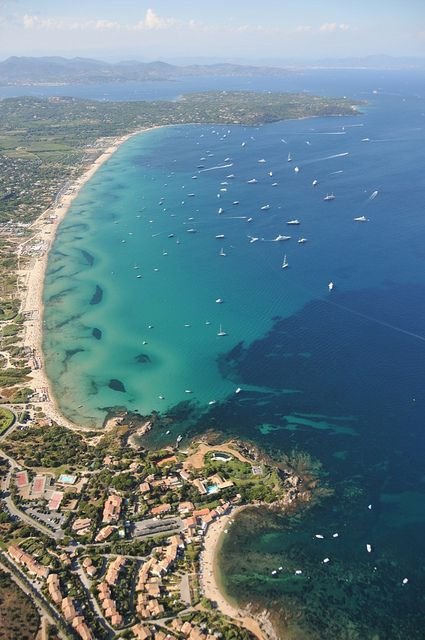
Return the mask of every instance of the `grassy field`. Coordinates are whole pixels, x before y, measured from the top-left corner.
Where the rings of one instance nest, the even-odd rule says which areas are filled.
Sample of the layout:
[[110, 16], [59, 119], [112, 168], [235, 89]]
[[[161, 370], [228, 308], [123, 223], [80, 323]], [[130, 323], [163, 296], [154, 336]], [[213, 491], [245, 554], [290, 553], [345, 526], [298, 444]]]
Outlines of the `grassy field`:
[[2, 435], [13, 423], [15, 419], [15, 417], [13, 413], [8, 409], [3, 407], [0, 407], [0, 435]]

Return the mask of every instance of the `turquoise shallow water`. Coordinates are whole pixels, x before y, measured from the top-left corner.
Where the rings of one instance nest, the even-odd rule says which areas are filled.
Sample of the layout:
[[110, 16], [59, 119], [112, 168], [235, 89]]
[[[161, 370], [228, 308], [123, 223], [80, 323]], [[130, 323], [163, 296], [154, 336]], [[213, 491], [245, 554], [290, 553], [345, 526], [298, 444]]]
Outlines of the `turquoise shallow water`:
[[[63, 410], [73, 419], [100, 426], [108, 407], [120, 405], [143, 412], [171, 409], [180, 403], [172, 436], [188, 427], [192, 435], [211, 428], [249, 438], [271, 451], [303, 448], [322, 460], [336, 495], [302, 519], [288, 520], [266, 514], [242, 516], [231, 531], [223, 548], [222, 567], [228, 592], [242, 600], [271, 605], [284, 626], [288, 610], [299, 614], [288, 622], [295, 638], [422, 638], [425, 586], [423, 540], [425, 529], [422, 417], [425, 403], [424, 277], [423, 162], [425, 100], [422, 83], [406, 77], [369, 75], [363, 83], [361, 74], [340, 92], [370, 100], [360, 117], [281, 122], [256, 129], [237, 127], [174, 127], [143, 134], [123, 146], [82, 191], [60, 229], [50, 258], [45, 290], [46, 313], [45, 350], [47, 366]], [[153, 443], [167, 443], [166, 432], [151, 433]], [[270, 242], [277, 234], [292, 235], [288, 242]], [[272, 580], [271, 570], [280, 565], [285, 570]], [[323, 195], [334, 191], [335, 201], [323, 202]], [[303, 580], [294, 580], [295, 567], [303, 570]], [[296, 217], [302, 222], [298, 228], [285, 224]], [[318, 547], [317, 532], [325, 536], [324, 548]], [[366, 224], [352, 221], [363, 214], [370, 220]], [[331, 296], [326, 289], [330, 279], [336, 284]], [[290, 268], [280, 269], [286, 252]], [[202, 171], [225, 163], [232, 167]], [[366, 543], [373, 544], [373, 555], [366, 552]], [[332, 558], [328, 568], [322, 564], [325, 556]], [[227, 336], [216, 336], [221, 324]], [[298, 245], [301, 235], [309, 241]]]

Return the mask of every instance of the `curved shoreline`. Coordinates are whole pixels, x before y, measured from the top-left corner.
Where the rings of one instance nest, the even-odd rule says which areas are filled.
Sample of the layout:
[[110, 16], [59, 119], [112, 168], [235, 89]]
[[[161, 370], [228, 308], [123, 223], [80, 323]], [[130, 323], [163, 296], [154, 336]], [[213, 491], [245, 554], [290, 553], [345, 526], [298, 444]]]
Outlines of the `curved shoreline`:
[[[30, 375], [35, 391], [42, 394], [45, 399], [34, 402], [41, 404], [46, 417], [73, 430], [86, 431], [92, 431], [94, 428], [78, 425], [64, 416], [56, 401], [51, 381], [47, 375], [44, 364], [43, 343], [43, 325], [44, 309], [43, 296], [44, 284], [49, 254], [55, 239], [58, 228], [68, 212], [72, 203], [79, 193], [82, 187], [91, 179], [101, 166], [126, 142], [132, 137], [162, 127], [156, 126], [138, 130], [114, 139], [112, 142], [76, 180], [66, 188], [53, 205], [43, 212], [31, 226], [32, 234], [18, 247], [18, 280], [24, 283], [25, 291], [21, 298], [20, 314], [28, 314], [29, 319], [24, 322], [24, 330], [23, 347], [29, 349], [34, 355], [34, 359], [39, 366], [33, 369]], [[38, 243], [43, 243], [42, 255], [29, 261], [25, 268], [21, 269], [19, 264], [23, 248], [28, 244]]]
[[223, 588], [220, 584], [220, 580], [217, 563], [217, 556], [220, 551], [222, 538], [225, 534], [228, 527], [232, 525], [233, 519], [244, 510], [256, 506], [248, 504], [235, 508], [228, 514], [210, 524], [204, 538], [204, 547], [200, 559], [201, 570], [200, 575], [200, 582], [204, 596], [216, 604], [218, 610], [223, 614], [235, 620], [241, 626], [247, 629], [260, 640], [279, 640], [277, 635], [266, 613], [254, 616], [249, 611], [238, 606], [225, 594]]

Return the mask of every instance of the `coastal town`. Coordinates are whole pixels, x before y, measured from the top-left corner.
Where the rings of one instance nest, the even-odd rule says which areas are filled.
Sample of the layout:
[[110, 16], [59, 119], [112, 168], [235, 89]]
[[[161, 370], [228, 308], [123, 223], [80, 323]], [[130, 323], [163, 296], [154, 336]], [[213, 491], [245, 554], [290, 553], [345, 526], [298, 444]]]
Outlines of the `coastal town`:
[[[283, 469], [270, 463], [254, 447], [238, 442], [211, 445], [203, 441], [148, 451], [130, 439], [153, 425], [145, 422], [134, 431], [124, 416], [106, 430], [104, 436], [72, 433], [45, 418], [14, 422], [1, 435], [1, 539], [0, 568], [10, 574], [33, 599], [40, 617], [47, 620], [47, 638], [107, 639], [116, 637], [144, 639], [187, 638], [198, 640], [219, 637], [241, 639], [274, 637], [266, 617], [227, 606], [217, 586], [215, 554], [221, 536], [226, 535], [238, 511], [248, 505], [268, 504], [280, 509], [293, 508], [312, 499], [312, 492], [306, 479], [296, 475], [294, 469]], [[49, 456], [53, 466], [46, 465]]]

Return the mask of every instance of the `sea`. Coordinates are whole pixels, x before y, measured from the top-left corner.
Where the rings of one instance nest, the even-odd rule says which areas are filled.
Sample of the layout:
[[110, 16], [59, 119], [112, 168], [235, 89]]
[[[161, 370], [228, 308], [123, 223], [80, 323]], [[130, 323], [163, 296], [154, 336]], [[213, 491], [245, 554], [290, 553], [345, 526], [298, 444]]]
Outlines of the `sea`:
[[[173, 99], [190, 90], [300, 91], [321, 95], [346, 96], [361, 102], [358, 116], [283, 121], [258, 127], [198, 125], [164, 127], [141, 134], [126, 142], [82, 189], [60, 227], [50, 255], [44, 293], [44, 357], [58, 403], [68, 418], [99, 430], [113, 407], [124, 407], [142, 415], [155, 411], [172, 415], [171, 425], [150, 434], [154, 445], [172, 444], [179, 434], [191, 436], [211, 430], [250, 440], [272, 455], [301, 450], [320, 460], [332, 495], [307, 512], [289, 516], [256, 509], [243, 512], [222, 540], [219, 564], [224, 589], [239, 603], [270, 610], [281, 637], [293, 640], [415, 640], [424, 639], [425, 601], [425, 207], [425, 73], [416, 71], [321, 70], [287, 74], [284, 78], [209, 78], [178, 82], [62, 88], [60, 92], [98, 99]], [[59, 94], [58, 87], [37, 89], [43, 95]]]

